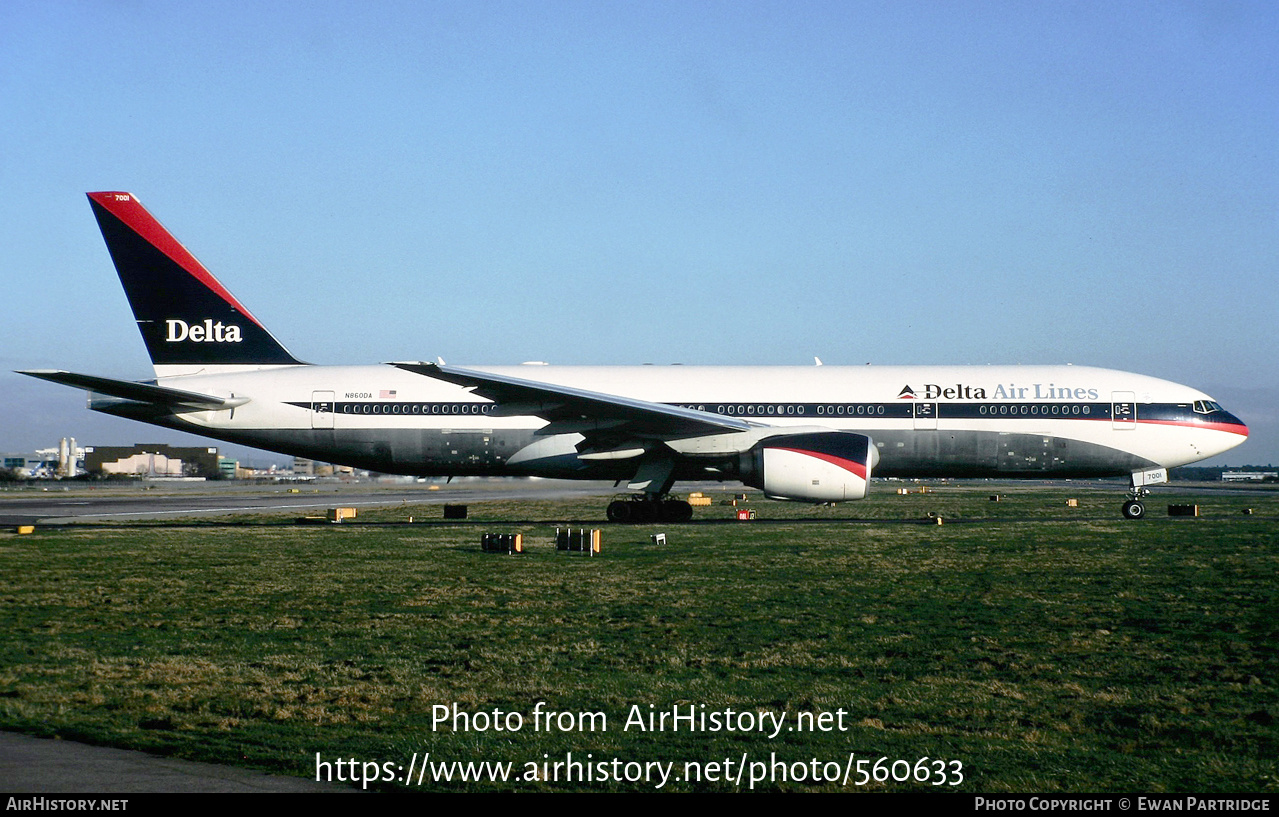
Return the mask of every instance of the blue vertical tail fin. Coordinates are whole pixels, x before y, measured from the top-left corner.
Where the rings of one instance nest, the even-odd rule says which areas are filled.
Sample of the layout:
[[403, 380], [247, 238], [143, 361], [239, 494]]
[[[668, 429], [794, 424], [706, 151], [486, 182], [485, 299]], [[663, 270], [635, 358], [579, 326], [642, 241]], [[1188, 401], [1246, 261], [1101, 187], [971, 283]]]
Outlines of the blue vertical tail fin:
[[239, 301], [128, 192], [99, 192], [87, 194], [145, 343], [157, 375], [192, 373], [224, 367], [302, 365]]

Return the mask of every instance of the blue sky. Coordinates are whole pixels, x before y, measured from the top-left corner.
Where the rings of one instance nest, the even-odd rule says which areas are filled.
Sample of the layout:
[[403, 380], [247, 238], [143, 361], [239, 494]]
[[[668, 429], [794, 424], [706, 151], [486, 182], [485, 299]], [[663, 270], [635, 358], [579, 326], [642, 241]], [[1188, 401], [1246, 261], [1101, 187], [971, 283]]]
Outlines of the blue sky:
[[0, 264], [7, 291], [0, 380], [0, 450], [24, 451], [68, 435], [102, 444], [191, 439], [84, 411], [80, 393], [7, 373], [14, 368], [56, 367], [139, 379], [151, 371], [83, 192], [130, 189], [300, 358], [332, 364], [443, 357], [451, 363], [812, 363], [1077, 363], [1136, 371], [1199, 387], [1223, 402], [1252, 426], [1252, 438], [1223, 461], [1279, 464], [1279, 390], [1275, 335], [1279, 306], [1279, 7], [1272, 3], [906, 2], [450, 2], [300, 3], [6, 2], [0, 9], [0, 146], [7, 192], [0, 204]]

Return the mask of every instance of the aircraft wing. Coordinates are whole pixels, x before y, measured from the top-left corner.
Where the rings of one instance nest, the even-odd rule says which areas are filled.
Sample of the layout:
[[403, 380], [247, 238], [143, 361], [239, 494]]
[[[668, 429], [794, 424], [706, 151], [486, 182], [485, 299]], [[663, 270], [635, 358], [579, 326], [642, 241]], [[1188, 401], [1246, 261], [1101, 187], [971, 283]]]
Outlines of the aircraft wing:
[[580, 433], [588, 437], [619, 437], [671, 439], [745, 431], [760, 425], [744, 420], [675, 406], [434, 363], [418, 362], [397, 362], [390, 364], [407, 371], [470, 388], [474, 393], [498, 404], [489, 416], [531, 415], [547, 420], [549, 425], [538, 431], [539, 435]]
[[18, 373], [100, 394], [168, 408], [174, 412], [182, 412], [230, 409], [248, 402], [249, 398], [243, 397], [228, 398], [160, 386], [148, 383], [119, 380], [58, 370], [25, 370]]

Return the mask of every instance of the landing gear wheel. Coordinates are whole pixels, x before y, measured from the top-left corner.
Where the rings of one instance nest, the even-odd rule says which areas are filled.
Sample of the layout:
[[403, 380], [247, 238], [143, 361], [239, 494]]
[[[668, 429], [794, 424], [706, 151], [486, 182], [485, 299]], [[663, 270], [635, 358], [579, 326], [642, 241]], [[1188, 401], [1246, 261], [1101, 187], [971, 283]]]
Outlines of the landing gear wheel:
[[630, 522], [637, 524], [645, 524], [658, 521], [660, 513], [660, 503], [652, 500], [639, 500], [630, 503]]
[[625, 524], [677, 523], [689, 522], [693, 517], [693, 508], [689, 502], [682, 500], [663, 499], [646, 497], [638, 497], [630, 499], [616, 499], [607, 506], [607, 517], [610, 522]]
[[607, 508], [607, 517], [611, 522], [620, 523], [626, 523], [632, 521], [631, 502], [619, 500], [615, 500], [610, 503]]
[[663, 500], [661, 504], [660, 521], [671, 523], [680, 523], [690, 521], [693, 515], [692, 507], [688, 502], [680, 500]]
[[1122, 505], [1122, 512], [1125, 518], [1130, 519], [1140, 519], [1144, 517], [1145, 513], [1144, 504], [1137, 500], [1129, 500]]

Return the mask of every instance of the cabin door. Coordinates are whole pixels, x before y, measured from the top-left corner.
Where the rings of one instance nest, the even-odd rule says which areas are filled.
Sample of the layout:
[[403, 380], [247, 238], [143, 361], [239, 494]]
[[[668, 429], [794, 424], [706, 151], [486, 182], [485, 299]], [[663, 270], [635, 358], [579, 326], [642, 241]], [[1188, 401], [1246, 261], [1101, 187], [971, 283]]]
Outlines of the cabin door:
[[316, 429], [334, 429], [334, 403], [335, 393], [331, 391], [313, 391], [311, 405], [311, 428]]
[[1135, 397], [1135, 392], [1112, 392], [1111, 416], [1112, 428], [1116, 430], [1130, 430], [1136, 428], [1137, 416]]
[[914, 428], [917, 430], [937, 430], [937, 408], [938, 404], [933, 402], [917, 402], [913, 404], [914, 414]]

